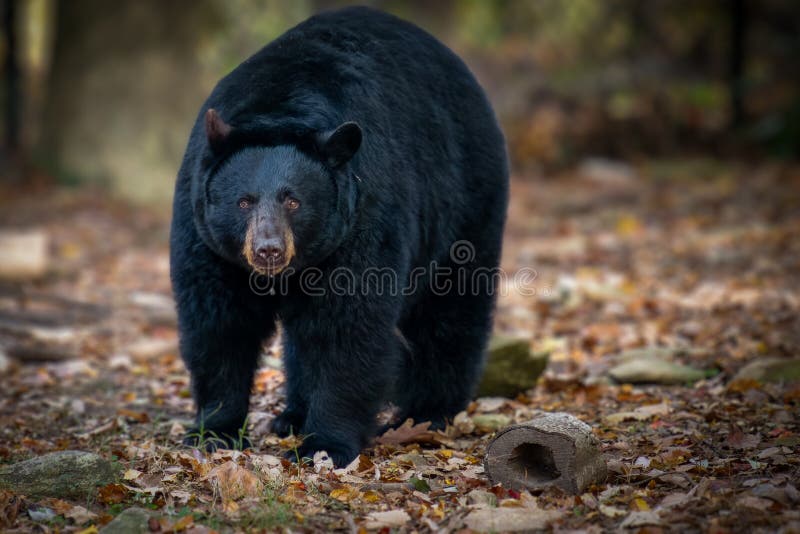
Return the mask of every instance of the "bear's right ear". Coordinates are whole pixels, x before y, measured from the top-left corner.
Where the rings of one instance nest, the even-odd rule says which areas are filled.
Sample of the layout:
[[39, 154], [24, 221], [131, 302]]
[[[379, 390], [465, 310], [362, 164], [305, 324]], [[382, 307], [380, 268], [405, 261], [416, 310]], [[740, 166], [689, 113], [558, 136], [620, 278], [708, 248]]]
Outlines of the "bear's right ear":
[[213, 151], [217, 151], [221, 148], [232, 131], [232, 127], [224, 121], [214, 108], [209, 108], [205, 115], [205, 128], [206, 134], [209, 144]]

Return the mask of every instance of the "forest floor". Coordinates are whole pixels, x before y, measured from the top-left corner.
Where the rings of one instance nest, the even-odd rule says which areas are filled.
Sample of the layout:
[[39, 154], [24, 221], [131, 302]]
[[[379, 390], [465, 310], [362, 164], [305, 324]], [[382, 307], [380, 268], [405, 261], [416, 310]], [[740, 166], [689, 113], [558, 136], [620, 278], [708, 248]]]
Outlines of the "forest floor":
[[[627, 169], [596, 163], [547, 180], [516, 179], [513, 183], [503, 263], [506, 274], [527, 266], [536, 269], [534, 283], [523, 292], [510, 286], [499, 298], [495, 331], [530, 337], [532, 349], [550, 351], [550, 366], [535, 388], [512, 399], [478, 398], [446, 433], [409, 432], [366, 449], [350, 469], [331, 471], [323, 465], [300, 467], [281, 458], [297, 444], [268, 434], [269, 421], [283, 406], [278, 344], [268, 347], [255, 383], [249, 423], [254, 448], [245, 452], [221, 451], [208, 455], [180, 446], [180, 438], [192, 415], [188, 376], [178, 354], [168, 272], [168, 213], [135, 207], [95, 191], [54, 189], [0, 194], [0, 226], [35, 226], [46, 231], [52, 247], [48, 275], [40, 281], [0, 285], [0, 321], [52, 314], [64, 334], [59, 340], [78, 357], [57, 361], [4, 357], [0, 369], [0, 467], [64, 448], [95, 452], [122, 465], [120, 479], [83, 499], [37, 498], [0, 490], [0, 531], [96, 532], [126, 509], [137, 506], [153, 514], [145, 526], [152, 531], [271, 530], [312, 531], [503, 531], [516, 529], [741, 532], [800, 532], [800, 386], [796, 380], [761, 380], [737, 373], [752, 362], [774, 357], [792, 365], [800, 355], [800, 168], [775, 164], [757, 165], [692, 160], [681, 162], [645, 162]], [[532, 494], [491, 485], [481, 463], [494, 429], [485, 422], [523, 422], [537, 410], [570, 412], [593, 427], [609, 466], [608, 479], [575, 497], [552, 487]], [[700, 379], [671, 385], [616, 382], [608, 377], [622, 353], [640, 347], [703, 372]], [[70, 305], [73, 300], [91, 304], [80, 309]]]

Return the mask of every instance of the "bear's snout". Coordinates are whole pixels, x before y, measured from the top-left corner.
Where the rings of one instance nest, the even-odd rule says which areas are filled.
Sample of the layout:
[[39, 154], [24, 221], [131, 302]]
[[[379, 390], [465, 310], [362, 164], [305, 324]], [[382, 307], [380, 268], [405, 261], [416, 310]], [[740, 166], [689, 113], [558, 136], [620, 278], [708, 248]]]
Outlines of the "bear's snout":
[[254, 246], [254, 253], [257, 261], [262, 262], [276, 266], [282, 264], [285, 258], [285, 244], [278, 238], [269, 238], [257, 241]]
[[285, 269], [289, 264], [294, 256], [294, 240], [290, 231], [284, 231], [281, 235], [259, 229], [257, 224], [251, 224], [246, 236], [243, 253], [249, 265], [257, 271], [263, 274], [274, 275]]
[[286, 268], [292, 260], [295, 254], [294, 243], [294, 236], [289, 228], [277, 229], [276, 221], [264, 216], [250, 218], [244, 241], [242, 253], [248, 263], [253, 269], [262, 274], [273, 275], [277, 274]]

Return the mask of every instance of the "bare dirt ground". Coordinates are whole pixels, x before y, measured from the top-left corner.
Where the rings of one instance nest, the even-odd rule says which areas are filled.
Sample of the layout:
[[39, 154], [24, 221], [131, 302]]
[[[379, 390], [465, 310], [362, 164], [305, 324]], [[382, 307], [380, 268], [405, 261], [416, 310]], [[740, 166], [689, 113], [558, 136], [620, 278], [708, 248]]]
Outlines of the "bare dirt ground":
[[[268, 422], [283, 406], [278, 346], [269, 347], [254, 387], [250, 419], [254, 448], [245, 452], [222, 451], [209, 455], [180, 447], [180, 437], [192, 414], [188, 377], [178, 354], [168, 275], [168, 213], [130, 206], [87, 190], [2, 191], [1, 225], [45, 228], [51, 242], [49, 274], [40, 281], [0, 285], [0, 325], [42, 316], [63, 330], [56, 342], [76, 358], [39, 362], [35, 357], [7, 358], [0, 373], [0, 467], [60, 449], [92, 451], [121, 463], [120, 479], [82, 500], [28, 497], [9, 490], [0, 492], [0, 528], [9, 531], [95, 532], [129, 507], [153, 511], [147, 528], [154, 531], [267, 530], [316, 531], [503, 531], [517, 529], [742, 532], [800, 532], [800, 389], [796, 375], [800, 351], [800, 168], [775, 164], [754, 165], [695, 161], [641, 163], [632, 175], [583, 170], [544, 180], [514, 180], [503, 264], [510, 277], [498, 305], [496, 331], [530, 337], [532, 349], [550, 351], [550, 366], [536, 388], [513, 399], [480, 398], [444, 433], [408, 431], [367, 449], [350, 469], [332, 471], [323, 466], [300, 466], [282, 459], [296, 444], [268, 434]], [[485, 448], [497, 426], [529, 419], [535, 409], [572, 413], [592, 426], [610, 466], [608, 480], [575, 497], [552, 488], [532, 494], [490, 485], [481, 465]], [[648, 356], [668, 362], [666, 374], [641, 385], [635, 376], [610, 379], [622, 353], [640, 347], [662, 347]], [[789, 367], [778, 378], [736, 374], [750, 363], [780, 357]], [[537, 273], [522, 292], [513, 286], [513, 272], [531, 266]], [[699, 380], [671, 380], [677, 363], [701, 372]]]

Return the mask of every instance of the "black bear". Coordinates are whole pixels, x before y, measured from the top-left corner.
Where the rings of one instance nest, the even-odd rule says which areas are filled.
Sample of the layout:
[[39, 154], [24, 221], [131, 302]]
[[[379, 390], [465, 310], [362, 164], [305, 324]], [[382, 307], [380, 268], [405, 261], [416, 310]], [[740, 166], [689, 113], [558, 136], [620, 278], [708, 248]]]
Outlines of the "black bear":
[[263, 48], [221, 80], [203, 106], [192, 131], [176, 185], [171, 236], [171, 275], [178, 311], [181, 354], [191, 374], [198, 424], [185, 441], [196, 444], [200, 427], [224, 440], [226, 446], [243, 446], [239, 433], [247, 417], [251, 386], [262, 346], [282, 324], [287, 397], [286, 409], [273, 421], [272, 430], [282, 436], [292, 432], [305, 436], [300, 452], [305, 457], [324, 449], [339, 467], [351, 461], [376, 433], [376, 414], [390, 402], [398, 408], [397, 420], [431, 421], [438, 428], [466, 406], [480, 374], [491, 322], [508, 193], [508, 165], [504, 139], [485, 94], [461, 59], [418, 26], [369, 8], [348, 8], [311, 17]]

